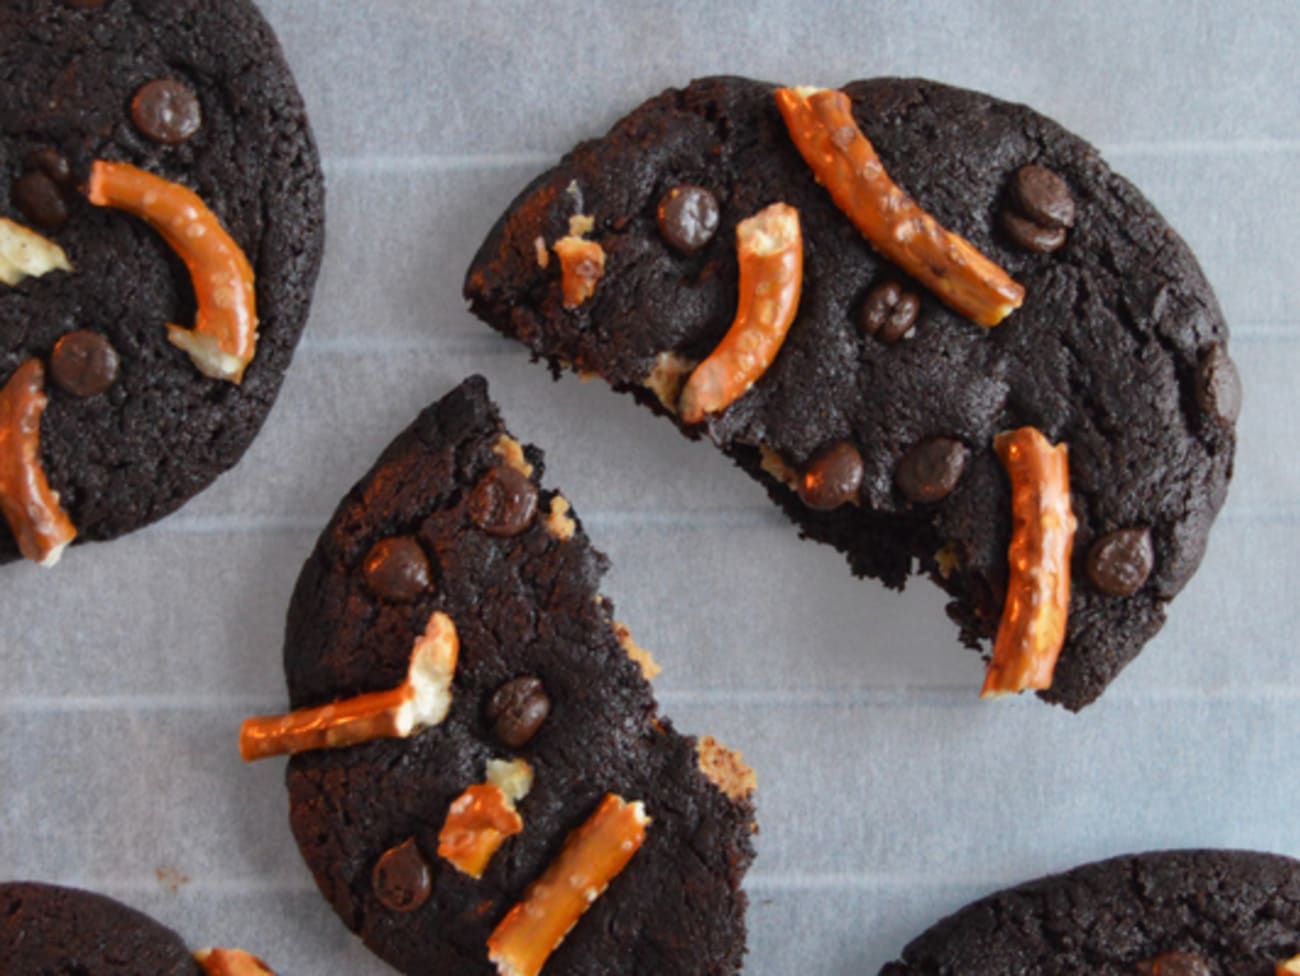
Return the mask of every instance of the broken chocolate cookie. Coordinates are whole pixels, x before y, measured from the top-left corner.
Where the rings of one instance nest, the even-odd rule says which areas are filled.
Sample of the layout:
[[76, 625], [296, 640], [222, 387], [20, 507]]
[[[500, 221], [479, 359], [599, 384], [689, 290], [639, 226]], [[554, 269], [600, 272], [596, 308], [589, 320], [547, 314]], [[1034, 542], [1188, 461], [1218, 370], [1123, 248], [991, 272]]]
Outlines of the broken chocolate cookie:
[[[1004, 631], [1003, 657], [1035, 662], [985, 686], [995, 694], [1031, 689], [1074, 710], [1092, 702], [1161, 627], [1168, 604], [1197, 568], [1231, 473], [1240, 385], [1226, 348], [1228, 328], [1194, 257], [1148, 202], [1085, 142], [1029, 108], [923, 80], [890, 78], [851, 83], [839, 91], [779, 87], [739, 78], [711, 78], [649, 100], [599, 140], [582, 144], [523, 191], [491, 231], [469, 269], [464, 291], [477, 315], [559, 369], [595, 373], [672, 420], [690, 437], [706, 436], [767, 489], [806, 535], [842, 549], [855, 572], [900, 588], [916, 566], [951, 594], [950, 610], [967, 644], [982, 648]], [[1060, 458], [1052, 493], [1026, 479], [1024, 506], [1012, 506], [1014, 457], [999, 458], [999, 436], [1032, 429]], [[559, 262], [538, 259], [565, 239], [576, 221], [604, 261], [581, 303], [566, 302]], [[708, 200], [708, 233], [691, 233], [689, 248], [664, 206], [680, 199]], [[800, 235], [743, 230], [777, 206]], [[787, 254], [789, 274], [754, 273], [752, 255]], [[1017, 545], [1023, 566], [1011, 567], [1013, 541], [1041, 536], [1054, 545]], [[856, 463], [822, 475], [830, 451]], [[1019, 583], [1042, 575], [1056, 584], [1033, 594]]]
[[[596, 590], [606, 565], [562, 496], [541, 486], [542, 454], [509, 438], [481, 378], [472, 378], [419, 416], [344, 499], [304, 567], [290, 607], [284, 657], [292, 712], [247, 720], [240, 735], [244, 758], [292, 753], [287, 776], [292, 830], [325, 898], [374, 952], [404, 973], [721, 974], [738, 972], [745, 943], [743, 876], [753, 856], [753, 775], [738, 756], [711, 740], [683, 736], [658, 711], [646, 674], [654, 664], [612, 617], [613, 605]], [[407, 563], [419, 566], [420, 587], [376, 585], [374, 552], [388, 539], [400, 539]]]

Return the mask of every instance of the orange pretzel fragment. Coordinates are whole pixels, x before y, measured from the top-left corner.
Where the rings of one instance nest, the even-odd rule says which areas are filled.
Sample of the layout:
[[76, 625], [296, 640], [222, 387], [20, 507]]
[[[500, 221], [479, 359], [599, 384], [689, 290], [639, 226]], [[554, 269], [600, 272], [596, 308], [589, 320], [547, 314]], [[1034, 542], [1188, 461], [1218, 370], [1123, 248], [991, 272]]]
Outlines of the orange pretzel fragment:
[[60, 504], [59, 494], [50, 487], [40, 460], [40, 422], [48, 400], [44, 390], [44, 368], [40, 360], [32, 359], [20, 365], [0, 390], [0, 508], [23, 556], [48, 568], [57, 563], [64, 549], [76, 536], [77, 530]]
[[208, 948], [195, 951], [194, 956], [207, 976], [275, 976], [273, 970], [261, 959], [245, 951], [236, 949]]
[[403, 738], [444, 721], [451, 704], [451, 688], [460, 646], [452, 618], [440, 611], [431, 616], [424, 632], [414, 643], [406, 680], [395, 689], [368, 693], [323, 706], [301, 709], [285, 715], [255, 717], [245, 720], [240, 729], [240, 754], [246, 762], [281, 754], [350, 746], [377, 738]]
[[1071, 508], [1067, 445], [1052, 446], [1037, 428], [1024, 427], [998, 435], [993, 444], [1011, 480], [1013, 529], [1008, 551], [1009, 577], [1005, 603], [981, 697], [990, 698], [1023, 691], [1049, 688], [1065, 636], [1070, 596], [1070, 559], [1077, 522]]
[[1288, 959], [1279, 961], [1275, 965], [1275, 976], [1300, 976], [1300, 955], [1296, 955]]
[[739, 279], [739, 302], [731, 328], [710, 355], [693, 370], [682, 391], [677, 408], [685, 423], [698, 423], [708, 414], [723, 410], [747, 392], [772, 364], [795, 318], [801, 293], [803, 270], [803, 242], [798, 210], [784, 203], [774, 203], [736, 226]]
[[598, 242], [571, 235], [557, 240], [553, 247], [560, 261], [563, 307], [569, 310], [576, 309], [594, 294], [595, 287], [604, 274], [606, 254]]
[[487, 782], [470, 786], [450, 805], [447, 817], [439, 835], [438, 854], [462, 872], [476, 879], [481, 877], [492, 857], [507, 838], [521, 832], [524, 825], [515, 805], [531, 789], [533, 773], [530, 765], [521, 758], [511, 762], [488, 760]]
[[774, 96], [792, 139], [816, 177], [861, 233], [886, 257], [922, 283], [958, 313], [983, 326], [994, 326], [1022, 304], [1025, 289], [968, 241], [945, 228], [890, 179], [872, 145], [853, 118], [851, 99], [841, 91], [807, 88], [778, 88]]
[[499, 976], [538, 976], [546, 961], [591, 904], [604, 892], [610, 882], [623, 870], [644, 841], [646, 827], [650, 822], [641, 802], [628, 802], [613, 793], [606, 795], [590, 818], [569, 835], [561, 852], [541, 876], [529, 886], [522, 901], [513, 906], [488, 939], [489, 960], [497, 966]]
[[239, 384], [255, 353], [258, 326], [253, 270], [241, 248], [229, 235], [216, 216], [193, 191], [129, 164], [100, 160], [93, 163], [86, 195], [92, 204], [119, 208], [148, 222], [178, 254], [190, 271], [197, 304], [196, 321], [192, 330], [173, 324], [167, 324], [169, 342], [186, 352], [200, 372], [212, 378]]

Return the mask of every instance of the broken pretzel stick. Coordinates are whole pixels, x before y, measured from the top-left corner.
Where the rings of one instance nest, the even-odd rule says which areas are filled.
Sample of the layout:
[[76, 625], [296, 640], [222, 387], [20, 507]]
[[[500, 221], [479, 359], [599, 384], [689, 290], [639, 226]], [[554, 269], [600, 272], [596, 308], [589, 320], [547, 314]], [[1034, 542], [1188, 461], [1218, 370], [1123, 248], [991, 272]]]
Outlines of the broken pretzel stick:
[[774, 203], [736, 226], [739, 273], [739, 304], [731, 327], [717, 347], [691, 374], [681, 394], [677, 408], [684, 423], [699, 423], [706, 414], [720, 412], [741, 397], [768, 370], [782, 345], [797, 312], [802, 286], [803, 264], [803, 243], [798, 210], [784, 203]]
[[192, 190], [130, 165], [100, 160], [93, 163], [86, 195], [92, 204], [121, 209], [148, 222], [177, 253], [190, 271], [197, 305], [194, 329], [190, 330], [174, 324], [167, 324], [169, 341], [188, 354], [196, 367], [206, 376], [239, 384], [255, 353], [258, 326], [253, 270], [240, 246], [227, 233], [216, 216]]
[[40, 277], [55, 270], [72, 271], [72, 265], [61, 247], [40, 234], [9, 219], [0, 217], [0, 283], [10, 286], [16, 286], [28, 277]]
[[1300, 976], [1300, 954], [1285, 960], [1278, 961], [1275, 965], [1275, 976]]
[[930, 289], [956, 312], [983, 326], [995, 326], [1022, 303], [1025, 289], [968, 241], [945, 228], [890, 179], [872, 145], [853, 119], [851, 99], [841, 91], [807, 88], [777, 88], [775, 98], [792, 139], [816, 177], [861, 233], [885, 256]]
[[476, 879], [480, 879], [491, 859], [507, 838], [523, 831], [523, 821], [516, 808], [516, 803], [531, 790], [533, 775], [530, 765], [521, 758], [510, 762], [489, 759], [485, 783], [469, 786], [451, 805], [439, 836], [438, 854], [462, 872]]
[[528, 889], [522, 901], [513, 906], [488, 939], [489, 960], [497, 966], [499, 976], [538, 976], [546, 961], [591, 904], [604, 892], [611, 880], [623, 870], [644, 841], [646, 827], [650, 822], [640, 802], [629, 803], [613, 793], [606, 795], [593, 815], [569, 836], [560, 854]]
[[570, 218], [568, 234], [555, 242], [553, 249], [560, 261], [561, 270], [562, 304], [566, 310], [576, 309], [594, 294], [596, 285], [604, 275], [606, 254], [598, 242], [585, 239], [585, 235], [594, 228], [594, 218], [585, 214], [576, 214]]
[[40, 423], [48, 399], [44, 391], [44, 368], [40, 360], [32, 359], [20, 365], [0, 390], [0, 507], [23, 557], [48, 567], [57, 563], [64, 549], [76, 536], [77, 530], [60, 504], [59, 494], [51, 488], [40, 460]]
[[195, 951], [194, 956], [207, 976], [275, 976], [273, 970], [261, 959], [245, 951], [236, 949], [208, 948]]
[[451, 704], [451, 684], [460, 650], [456, 629], [450, 617], [441, 611], [432, 614], [423, 635], [415, 640], [406, 681], [392, 690], [367, 693], [328, 705], [297, 710], [286, 715], [254, 717], [244, 721], [240, 731], [240, 753], [246, 762], [281, 754], [348, 746], [378, 738], [403, 738], [444, 721]]
[[1077, 523], [1071, 509], [1067, 447], [1063, 444], [1053, 447], [1037, 428], [1024, 427], [998, 435], [993, 443], [1011, 481], [1013, 529], [1008, 551], [1009, 575], [1006, 599], [981, 697], [990, 698], [1023, 691], [1049, 689], [1065, 637], [1070, 597], [1070, 558]]

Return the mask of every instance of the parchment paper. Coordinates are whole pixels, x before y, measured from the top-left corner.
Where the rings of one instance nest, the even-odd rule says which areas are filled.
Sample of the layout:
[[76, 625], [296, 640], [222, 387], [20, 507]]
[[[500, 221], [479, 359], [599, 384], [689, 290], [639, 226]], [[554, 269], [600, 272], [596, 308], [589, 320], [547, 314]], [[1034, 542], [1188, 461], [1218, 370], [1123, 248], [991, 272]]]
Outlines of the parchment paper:
[[[310, 324], [274, 414], [241, 464], [178, 514], [123, 541], [73, 550], [53, 573], [21, 564], [0, 568], [0, 875], [95, 887], [150, 912], [198, 944], [240, 945], [264, 955], [284, 975], [388, 972], [344, 929], [317, 893], [289, 835], [282, 761], [240, 765], [236, 729], [247, 713], [284, 707], [280, 652], [284, 611], [301, 562], [338, 499], [415, 412], [474, 370], [487, 375], [515, 433], [547, 449], [549, 483], [563, 488], [615, 566], [603, 590], [667, 670], [657, 683], [665, 709], [683, 730], [714, 734], [745, 753], [760, 775], [760, 856], [749, 879], [752, 974], [870, 974], [931, 922], [981, 893], [1090, 859], [1165, 846], [1234, 845], [1300, 855], [1295, 741], [1300, 688], [1295, 581], [1300, 569], [1300, 485], [1296, 377], [1300, 362], [1300, 229], [1299, 6], [1292, 2], [876, 2], [599, 5], [587, 2], [441, 4], [427, 0], [264, 0], [310, 106], [328, 177], [328, 248]], [[1197, 252], [1234, 328], [1231, 348], [1247, 386], [1235, 482], [1200, 572], [1173, 606], [1168, 626], [1097, 704], [1076, 717], [1033, 700], [980, 703], [980, 659], [959, 647], [937, 591], [921, 580], [901, 595], [852, 579], [838, 554], [798, 538], [758, 489], [717, 455], [594, 382], [560, 381], [467, 315], [459, 295], [462, 274], [485, 231], [531, 175], [662, 88], [716, 72], [827, 86], [878, 74], [921, 74], [1031, 104], [1089, 138], [1156, 203]]]

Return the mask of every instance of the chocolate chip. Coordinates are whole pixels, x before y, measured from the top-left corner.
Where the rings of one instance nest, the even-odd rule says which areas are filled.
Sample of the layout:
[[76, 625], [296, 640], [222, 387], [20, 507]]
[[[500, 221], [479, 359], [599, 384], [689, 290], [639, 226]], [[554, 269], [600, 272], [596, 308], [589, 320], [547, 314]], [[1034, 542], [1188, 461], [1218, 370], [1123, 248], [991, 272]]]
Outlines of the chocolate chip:
[[65, 6], [75, 9], [96, 9], [103, 6], [106, 0], [64, 0]]
[[902, 494], [912, 502], [923, 503], [937, 502], [952, 492], [963, 474], [969, 452], [961, 441], [945, 437], [931, 437], [914, 444], [901, 458], [895, 470], [895, 483]]
[[798, 493], [805, 506], [818, 511], [829, 511], [856, 499], [864, 476], [864, 465], [860, 452], [851, 441], [842, 440], [833, 443], [819, 451], [805, 466], [798, 480]]
[[141, 132], [155, 141], [170, 145], [182, 143], [192, 137], [201, 127], [201, 108], [195, 92], [186, 83], [173, 79], [156, 79], [145, 84], [136, 92], [131, 105], [133, 121]]
[[1227, 424], [1235, 423], [1240, 413], [1242, 398], [1242, 391], [1240, 377], [1235, 365], [1224, 347], [1216, 345], [1202, 360], [1198, 371], [1197, 386], [1197, 400], [1202, 409], [1208, 414]]
[[1090, 548], [1087, 560], [1087, 573], [1094, 587], [1108, 596], [1125, 597], [1134, 594], [1143, 586], [1153, 569], [1154, 553], [1149, 531], [1144, 528], [1127, 528], [1111, 532], [1096, 540]]
[[887, 344], [893, 344], [905, 336], [914, 327], [920, 308], [920, 300], [918, 296], [895, 282], [890, 281], [879, 284], [868, 292], [859, 309], [859, 325], [863, 332]]
[[426, 591], [431, 583], [430, 563], [421, 545], [411, 536], [395, 536], [379, 540], [371, 547], [364, 561], [363, 570], [367, 586], [378, 598], [391, 602], [410, 602]]
[[1199, 955], [1181, 951], [1172, 951], [1138, 964], [1136, 968], [1139, 976], [1213, 976], [1209, 963]]
[[501, 686], [493, 695], [486, 708], [486, 718], [493, 723], [495, 736], [505, 745], [511, 748], [519, 748], [532, 738], [549, 715], [551, 702], [541, 681], [534, 676], [523, 676], [514, 679]]
[[26, 173], [15, 182], [12, 194], [13, 203], [28, 221], [43, 228], [57, 230], [65, 224], [68, 218], [68, 209], [61, 188], [47, 175], [37, 169]]
[[410, 912], [420, 907], [430, 896], [432, 884], [432, 871], [412, 837], [385, 852], [376, 863], [372, 872], [372, 885], [377, 899], [388, 908], [397, 912]]
[[1013, 178], [1010, 190], [1011, 201], [1020, 215], [1042, 228], [1059, 229], [1073, 227], [1076, 214], [1075, 203], [1068, 186], [1062, 178], [1051, 170], [1039, 165], [1030, 164], [1020, 168]]
[[24, 161], [24, 166], [27, 171], [38, 171], [43, 173], [59, 186], [66, 188], [70, 187], [72, 183], [72, 175], [71, 166], [67, 158], [55, 149], [46, 147], [30, 153]]
[[491, 469], [475, 486], [468, 503], [469, 516], [474, 523], [489, 534], [504, 537], [514, 536], [525, 530], [533, 522], [538, 506], [538, 491], [528, 477], [512, 467], [500, 466]]
[[64, 335], [56, 343], [50, 356], [50, 370], [54, 382], [65, 391], [80, 398], [93, 397], [107, 390], [115, 381], [119, 371], [119, 356], [109, 340], [98, 333], [87, 330], [78, 330]]
[[707, 189], [692, 185], [682, 185], [670, 189], [660, 201], [657, 214], [660, 233], [669, 245], [680, 252], [690, 254], [700, 250], [714, 237], [719, 221], [719, 208], [715, 197]]
[[1000, 218], [1002, 228], [1015, 244], [1026, 250], [1037, 253], [1049, 253], [1058, 249], [1064, 244], [1066, 237], [1066, 229], [1044, 227], [1008, 211], [1003, 211]]

